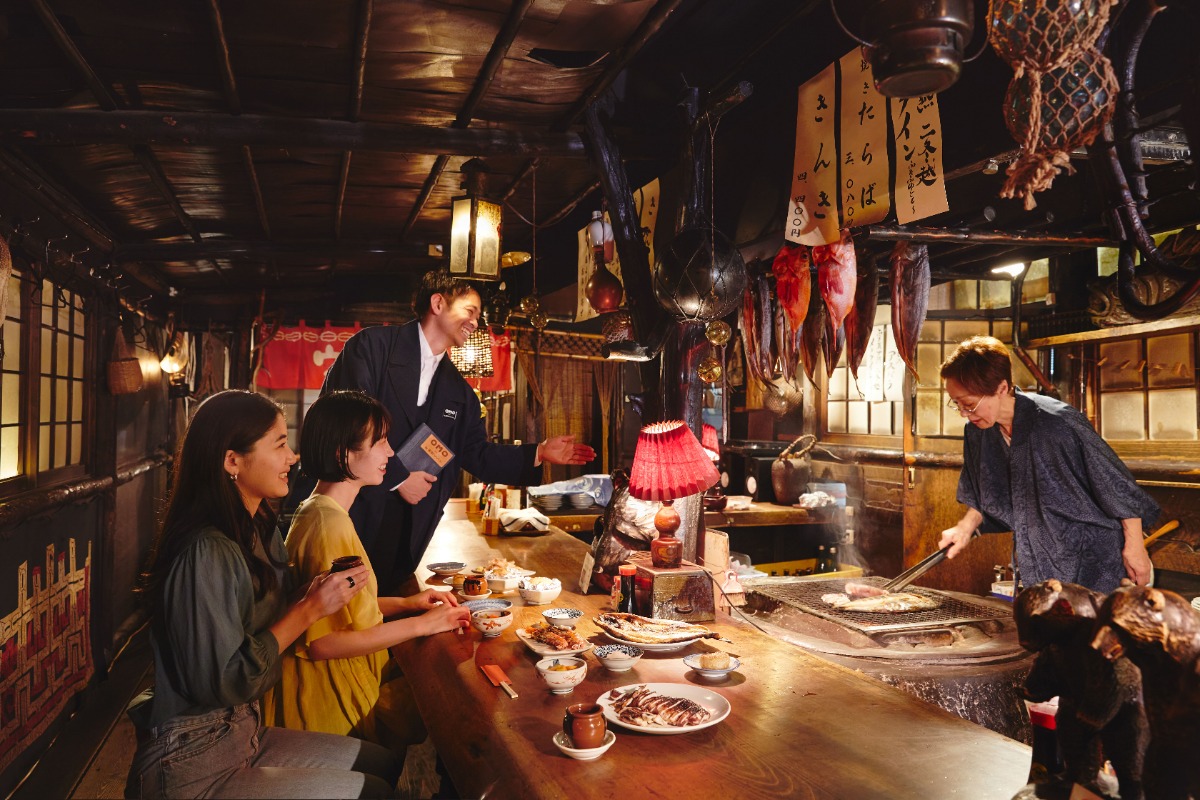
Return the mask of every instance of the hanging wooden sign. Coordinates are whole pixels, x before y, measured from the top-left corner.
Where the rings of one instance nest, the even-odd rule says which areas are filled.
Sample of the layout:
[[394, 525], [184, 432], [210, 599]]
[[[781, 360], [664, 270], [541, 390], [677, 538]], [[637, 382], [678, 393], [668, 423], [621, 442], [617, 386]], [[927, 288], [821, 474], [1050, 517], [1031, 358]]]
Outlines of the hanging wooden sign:
[[838, 156], [835, 124], [836, 104], [836, 64], [831, 64], [818, 75], [799, 88], [796, 137], [791, 193], [784, 237], [791, 242], [808, 245], [818, 245], [840, 240], [840, 225], [837, 204], [839, 194], [838, 175]]
[[942, 135], [939, 109], [936, 94], [930, 94], [911, 98], [897, 98], [891, 104], [892, 121], [897, 166], [895, 178], [896, 216], [901, 225], [947, 211], [948, 207], [942, 163]]
[[842, 228], [878, 223], [887, 216], [891, 207], [887, 123], [888, 118], [887, 99], [875, 89], [870, 62], [863, 58], [861, 48], [856, 48], [839, 60], [840, 82], [839, 105], [840, 127], [839, 146]]

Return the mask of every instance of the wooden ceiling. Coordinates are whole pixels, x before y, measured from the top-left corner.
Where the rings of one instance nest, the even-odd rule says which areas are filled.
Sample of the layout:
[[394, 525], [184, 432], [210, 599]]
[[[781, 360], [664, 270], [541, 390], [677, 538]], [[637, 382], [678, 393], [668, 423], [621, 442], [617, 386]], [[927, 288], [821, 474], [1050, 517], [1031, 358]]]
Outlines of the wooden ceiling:
[[[448, 240], [450, 199], [461, 192], [461, 164], [482, 156], [489, 168], [488, 191], [505, 202], [504, 249], [531, 249], [530, 219], [537, 219], [541, 286], [552, 288], [574, 282], [574, 235], [602, 200], [582, 130], [584, 109], [610, 89], [619, 99], [615, 128], [634, 186], [673, 167], [675, 105], [688, 85], [717, 96], [743, 80], [754, 84], [754, 95], [722, 121], [716, 140], [714, 220], [752, 256], [777, 244], [789, 182], [796, 87], [854, 45], [834, 23], [826, 0], [257, 0], [245, 4], [212, 0], [14, 0], [0, 15], [0, 229], [26, 245], [67, 232], [54, 246], [100, 277], [120, 271], [129, 292], [156, 302], [182, 303], [192, 319], [236, 318], [264, 303], [293, 317], [360, 319], [371, 304], [406, 304], [416, 278], [441, 262], [429, 249]], [[1003, 129], [1000, 106], [1009, 72], [989, 51], [941, 99], [952, 212], [930, 223], [1107, 235], [1088, 170], [1056, 184], [1032, 214], [996, 196], [1003, 177], [981, 173], [981, 164], [1016, 147]], [[1165, 86], [1142, 110], [1170, 119], [1177, 97], [1165, 76], [1180, 37], [1159, 24], [1146, 73]], [[1181, 171], [1172, 166], [1159, 183], [1186, 186], [1166, 222], [1200, 218]], [[971, 248], [940, 266], [947, 271], [980, 269], [996, 248]], [[519, 290], [531, 280], [528, 266], [512, 274]], [[46, 213], [35, 223], [31, 194]]]

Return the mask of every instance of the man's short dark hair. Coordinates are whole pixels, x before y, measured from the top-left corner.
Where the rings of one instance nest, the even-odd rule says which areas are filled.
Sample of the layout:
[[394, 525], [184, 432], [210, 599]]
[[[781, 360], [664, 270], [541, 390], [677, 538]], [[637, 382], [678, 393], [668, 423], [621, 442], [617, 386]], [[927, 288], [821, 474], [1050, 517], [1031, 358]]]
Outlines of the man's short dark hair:
[[349, 470], [348, 454], [362, 445], [370, 437], [371, 446], [387, 435], [390, 425], [390, 416], [386, 408], [373, 398], [361, 391], [334, 391], [317, 399], [305, 414], [300, 435], [301, 470], [307, 475], [320, 481], [339, 482], [358, 478]]
[[413, 301], [413, 309], [418, 320], [423, 320], [430, 311], [431, 307], [431, 299], [434, 294], [441, 294], [449, 304], [459, 297], [471, 293], [480, 294], [479, 290], [467, 280], [452, 276], [446, 270], [434, 270], [424, 274]]

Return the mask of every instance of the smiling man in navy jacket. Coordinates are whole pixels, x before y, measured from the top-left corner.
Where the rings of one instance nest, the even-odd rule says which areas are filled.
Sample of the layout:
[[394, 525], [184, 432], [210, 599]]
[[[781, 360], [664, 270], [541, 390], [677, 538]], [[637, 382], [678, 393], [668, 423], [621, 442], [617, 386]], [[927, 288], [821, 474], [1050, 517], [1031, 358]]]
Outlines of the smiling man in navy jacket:
[[[404, 325], [366, 328], [354, 335], [331, 366], [321, 390], [322, 395], [335, 390], [361, 390], [379, 400], [391, 414], [390, 445], [397, 451], [421, 423], [426, 423], [455, 455], [437, 477], [421, 471], [409, 473], [396, 457], [390, 460], [382, 485], [363, 487], [349, 513], [370, 557], [382, 594], [393, 592], [418, 566], [463, 468], [482, 481], [531, 486], [541, 482], [541, 463], [582, 465], [596, 458], [590, 445], [576, 444], [572, 435], [554, 437], [535, 445], [501, 445], [489, 443], [477, 396], [445, 354], [450, 347], [461, 346], [478, 326], [482, 305], [479, 293], [468, 283], [441, 271], [426, 273], [413, 303], [417, 319]], [[312, 491], [311, 479], [296, 480], [286, 506], [291, 510]]]

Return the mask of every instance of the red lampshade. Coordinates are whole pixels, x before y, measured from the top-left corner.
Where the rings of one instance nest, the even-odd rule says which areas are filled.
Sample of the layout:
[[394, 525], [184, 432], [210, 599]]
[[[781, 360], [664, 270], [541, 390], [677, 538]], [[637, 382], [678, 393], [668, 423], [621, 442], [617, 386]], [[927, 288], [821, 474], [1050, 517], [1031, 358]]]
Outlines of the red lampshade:
[[688, 426], [681, 420], [651, 424], [643, 427], [637, 443], [630, 476], [629, 491], [637, 499], [649, 501], [670, 501], [704, 491], [718, 480], [719, 475], [712, 461]]
[[714, 426], [706, 423], [702, 425], [702, 437], [701, 442], [703, 447], [707, 453], [710, 460], [717, 461], [719, 458], [720, 448], [717, 431]]

